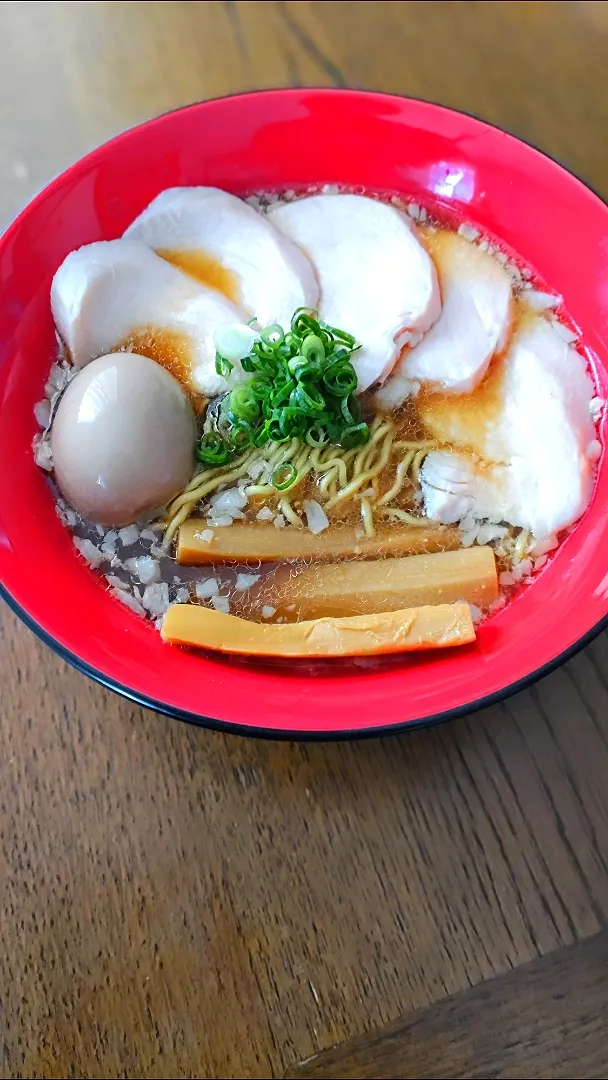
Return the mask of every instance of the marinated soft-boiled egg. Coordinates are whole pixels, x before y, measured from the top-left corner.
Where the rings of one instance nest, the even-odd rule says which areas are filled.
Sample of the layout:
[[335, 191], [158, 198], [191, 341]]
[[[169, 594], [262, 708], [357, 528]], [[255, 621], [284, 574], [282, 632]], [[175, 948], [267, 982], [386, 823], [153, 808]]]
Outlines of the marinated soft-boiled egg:
[[92, 243], [69, 254], [55, 275], [51, 290], [51, 305], [56, 326], [76, 365], [83, 366], [96, 357], [125, 345], [151, 355], [171, 371], [191, 394], [215, 395], [222, 392], [245, 375], [238, 364], [228, 380], [216, 372], [214, 334], [218, 327], [246, 323], [248, 316], [244, 310], [216, 290], [200, 284], [158, 256], [147, 246], [134, 240], [119, 239]]
[[143, 242], [164, 257], [206, 284], [223, 292], [247, 311], [247, 318], [254, 317], [263, 325], [278, 323], [287, 331], [294, 311], [301, 306], [316, 308], [319, 297], [319, 287], [312, 265], [301, 249], [270, 222], [268, 218], [234, 195], [213, 187], [176, 187], [161, 192], [126, 231], [125, 236]]
[[101, 356], [75, 375], [61, 399], [54, 419], [51, 436], [56, 481], [63, 495], [76, 511], [95, 522], [112, 526], [132, 523], [151, 509], [163, 506], [185, 486], [193, 472], [196, 429], [192, 407], [185, 393], [173, 376], [147, 357], [127, 352]]
[[409, 218], [395, 207], [367, 197], [348, 194], [328, 194], [308, 197], [289, 203], [280, 204], [269, 212], [270, 220], [305, 251], [315, 268], [321, 289], [320, 312], [324, 320], [353, 334], [361, 348], [351, 358], [357, 374], [359, 392], [387, 378], [404, 344], [431, 327], [439, 315], [441, 304], [439, 287], [434, 264]]

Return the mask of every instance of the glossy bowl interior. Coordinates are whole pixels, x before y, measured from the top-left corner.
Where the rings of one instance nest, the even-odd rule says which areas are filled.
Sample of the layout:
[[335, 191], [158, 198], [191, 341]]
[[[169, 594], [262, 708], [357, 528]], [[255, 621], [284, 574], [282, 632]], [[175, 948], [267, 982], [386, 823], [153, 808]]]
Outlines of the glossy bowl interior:
[[0, 579], [8, 602], [45, 641], [84, 672], [133, 699], [182, 718], [256, 734], [319, 736], [369, 733], [453, 716], [487, 703], [547, 671], [597, 631], [608, 615], [607, 518], [608, 471], [601, 460], [592, 506], [530, 587], [523, 588], [509, 606], [481, 627], [475, 646], [386, 662], [271, 665], [226, 660], [164, 646], [156, 631], [108, 595], [103, 582], [75, 553], [69, 533], [59, 523], [44, 474], [34, 466], [30, 446], [36, 430], [32, 406], [40, 398], [55, 348], [48, 289], [53, 274], [69, 250], [88, 242], [116, 237], [159, 191], [171, 185], [211, 184], [237, 193], [331, 183], [410, 195], [445, 215], [477, 225], [534, 268], [548, 287], [562, 294], [573, 325], [580, 330], [603, 397], [608, 395], [608, 209], [592, 192], [554, 162], [509, 135], [469, 117], [434, 105], [375, 93], [304, 89], [258, 93], [203, 103], [155, 119], [110, 141], [59, 176], [26, 208], [0, 239]]

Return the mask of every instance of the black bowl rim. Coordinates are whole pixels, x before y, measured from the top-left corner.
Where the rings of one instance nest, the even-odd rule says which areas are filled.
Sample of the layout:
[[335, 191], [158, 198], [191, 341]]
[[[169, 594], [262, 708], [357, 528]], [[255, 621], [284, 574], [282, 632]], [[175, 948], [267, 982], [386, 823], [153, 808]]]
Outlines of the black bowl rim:
[[[14, 598], [6, 587], [0, 582], [0, 597], [37, 638], [68, 664], [100, 685], [141, 706], [194, 726], [229, 734], [280, 741], [309, 742], [351, 741], [395, 735], [434, 726], [467, 716], [504, 701], [556, 670], [594, 640], [608, 625], [608, 614], [560, 654], [524, 677], [472, 702], [416, 719], [368, 728], [310, 731], [271, 728], [217, 719], [171, 706], [133, 690], [84, 661], [45, 630]], [[561, 162], [527, 140], [467, 110], [455, 109], [433, 100], [353, 87], [271, 87], [229, 94], [194, 102], [169, 110], [121, 132], [101, 144], [90, 153], [95, 153], [121, 136], [161, 117], [184, 111], [207, 102], [275, 93], [300, 94], [308, 91], [330, 95], [343, 94], [377, 95], [436, 106], [449, 112], [470, 117], [497, 131], [510, 135], [557, 165], [589, 190], [608, 208], [608, 203], [594, 188]], [[24, 209], [45, 189], [43, 188], [29, 199]]]

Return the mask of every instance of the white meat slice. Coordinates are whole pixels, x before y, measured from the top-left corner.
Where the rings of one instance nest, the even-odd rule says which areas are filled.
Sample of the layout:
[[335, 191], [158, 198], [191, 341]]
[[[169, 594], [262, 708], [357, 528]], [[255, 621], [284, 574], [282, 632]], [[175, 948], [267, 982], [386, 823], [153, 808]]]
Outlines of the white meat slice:
[[384, 381], [392, 369], [403, 346], [411, 337], [429, 329], [439, 314], [441, 301], [435, 268], [410, 219], [396, 208], [367, 197], [348, 194], [312, 196], [275, 207], [269, 212], [270, 220], [303, 248], [315, 267], [321, 288], [320, 313], [325, 321], [352, 334], [362, 346], [353, 357], [359, 391]]
[[159, 257], [145, 245], [133, 240], [118, 239], [90, 244], [69, 254], [55, 275], [51, 289], [51, 307], [57, 329], [68, 348], [75, 364], [80, 366], [129, 342], [138, 343], [140, 334], [161, 340], [158, 357], [190, 391], [212, 396], [222, 392], [236, 381], [247, 377], [238, 363], [228, 380], [216, 374], [214, 332], [218, 326], [241, 323], [247, 319], [244, 311], [215, 290], [202, 286]]
[[404, 350], [388, 381], [376, 397], [384, 408], [394, 408], [403, 402], [418, 383], [429, 383], [454, 394], [470, 393], [483, 378], [493, 355], [506, 347], [512, 321], [512, 297], [511, 280], [507, 271], [494, 256], [455, 233], [442, 230], [429, 237], [429, 248], [438, 272], [443, 305], [439, 318], [418, 344]]
[[516, 512], [509, 502], [510, 494], [506, 465], [484, 466], [471, 455], [447, 450], [434, 450], [428, 454], [421, 469], [420, 478], [426, 516], [449, 525], [467, 518], [473, 518], [477, 520], [510, 521]]
[[467, 516], [503, 520], [527, 529], [539, 539], [555, 534], [572, 524], [583, 513], [591, 497], [597, 446], [589, 405], [595, 391], [583, 359], [542, 316], [533, 316], [523, 319], [491, 385], [470, 396], [463, 412], [463, 399], [444, 398], [440, 415], [430, 407], [422, 410], [425, 423], [439, 440], [468, 452], [431, 451], [421, 469], [421, 483], [426, 511], [431, 518], [450, 523]]
[[[231, 275], [236, 287], [231, 298], [243, 306], [249, 318], [254, 317], [263, 325], [278, 323], [287, 330], [295, 310], [301, 306], [317, 308], [319, 288], [312, 265], [304, 253], [263, 215], [234, 195], [213, 187], [177, 187], [162, 191], [125, 232], [125, 237], [139, 240], [160, 253], [198, 255], [214, 261]], [[214, 280], [210, 274], [208, 284]]]

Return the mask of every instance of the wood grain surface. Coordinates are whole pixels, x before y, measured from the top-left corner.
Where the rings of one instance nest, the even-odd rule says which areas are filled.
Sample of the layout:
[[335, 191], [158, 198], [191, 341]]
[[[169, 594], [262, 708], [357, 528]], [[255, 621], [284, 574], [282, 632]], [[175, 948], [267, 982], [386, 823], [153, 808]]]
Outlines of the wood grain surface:
[[[0, 1069], [3, 1077], [273, 1077], [296, 1062], [599, 931], [608, 916], [608, 644], [605, 636], [541, 684], [503, 705], [441, 729], [359, 744], [307, 745], [260, 743], [193, 729], [133, 706], [90, 683], [51, 654], [4, 608], [0, 613], [1, 730], [0, 793], [1, 986]], [[475, 112], [550, 151], [608, 196], [608, 3], [382, 3], [0, 2], [0, 214], [5, 222], [54, 173], [115, 131], [187, 101], [260, 86], [302, 84], [367, 86], [426, 97]]]
[[446, 999], [381, 1030], [313, 1057], [285, 1075], [294, 1080], [398, 1080], [409, 1077], [426, 1078], [521, 1078], [527, 1080], [539, 1078], [598, 1077], [606, 1075], [608, 1015], [608, 932], [604, 932], [556, 951], [497, 978]]

